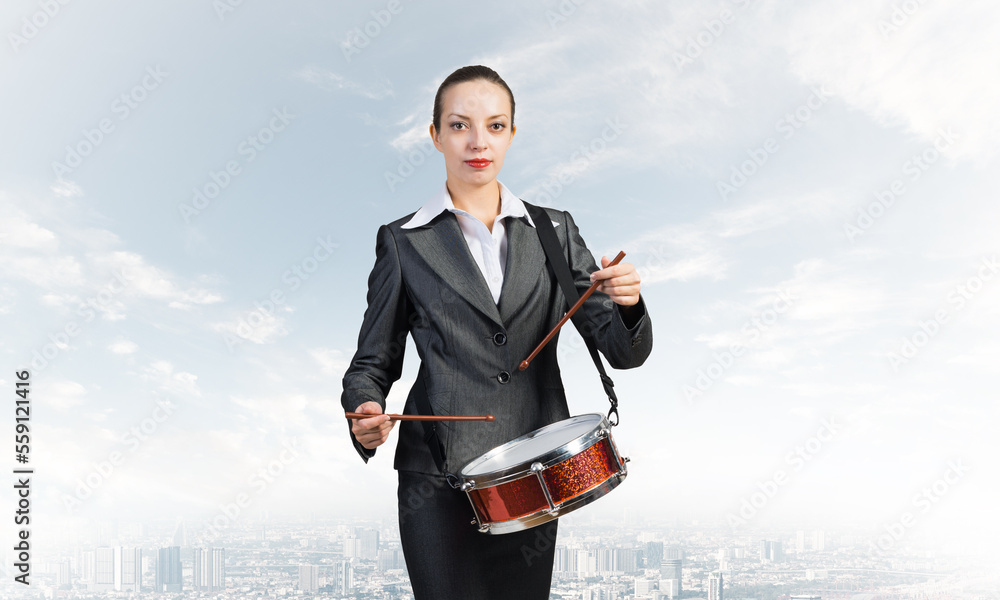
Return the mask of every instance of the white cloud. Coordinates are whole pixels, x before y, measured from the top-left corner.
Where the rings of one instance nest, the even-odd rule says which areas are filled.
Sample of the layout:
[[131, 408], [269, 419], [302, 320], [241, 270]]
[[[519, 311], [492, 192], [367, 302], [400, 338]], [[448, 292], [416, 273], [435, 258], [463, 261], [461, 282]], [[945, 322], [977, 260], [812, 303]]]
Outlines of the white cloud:
[[218, 322], [211, 326], [212, 330], [233, 336], [243, 341], [248, 341], [258, 344], [266, 344], [273, 343], [279, 338], [288, 334], [283, 317], [272, 314], [265, 314], [255, 311], [247, 311], [232, 321]]
[[383, 80], [371, 86], [366, 86], [350, 80], [332, 71], [312, 66], [305, 66], [294, 75], [299, 79], [318, 86], [322, 89], [328, 90], [332, 89], [343, 90], [370, 99], [377, 100], [394, 96], [390, 81]]
[[51, 185], [50, 189], [59, 196], [69, 198], [83, 195], [83, 192], [79, 185], [72, 181], [61, 179], [59, 179]]
[[45, 394], [45, 404], [54, 408], [59, 411], [65, 411], [69, 409], [83, 404], [87, 391], [85, 387], [79, 383], [67, 380], [53, 382], [47, 386], [43, 384], [42, 389]]
[[137, 351], [138, 347], [134, 342], [119, 338], [107, 347], [113, 354], [131, 354]]
[[814, 3], [796, 5], [787, 21], [778, 21], [761, 32], [778, 40], [788, 53], [792, 70], [806, 82], [826, 85], [849, 104], [867, 112], [879, 123], [901, 125], [928, 141], [933, 140], [941, 129], [953, 128], [959, 137], [953, 151], [955, 155], [984, 163], [997, 155], [1000, 124], [995, 115], [1000, 99], [1000, 83], [995, 76], [1000, 70], [1000, 11], [994, 1], [974, 0], [960, 3], [922, 2], [911, 15], [902, 12], [897, 2]]
[[350, 363], [350, 356], [343, 352], [337, 349], [327, 348], [316, 348], [309, 351], [310, 355], [321, 367], [324, 373], [331, 375], [341, 376], [346, 370]]

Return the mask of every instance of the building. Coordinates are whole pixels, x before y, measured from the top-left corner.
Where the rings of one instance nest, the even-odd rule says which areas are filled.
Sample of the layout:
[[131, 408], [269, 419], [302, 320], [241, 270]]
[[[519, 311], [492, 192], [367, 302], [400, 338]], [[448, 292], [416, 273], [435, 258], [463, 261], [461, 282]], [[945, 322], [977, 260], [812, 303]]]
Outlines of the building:
[[663, 562], [664, 546], [662, 542], [647, 542], [644, 549], [645, 553], [645, 566], [648, 568], [656, 568]]
[[671, 599], [679, 597], [681, 590], [681, 579], [661, 579], [659, 582], [659, 589], [662, 594]]
[[352, 592], [354, 588], [353, 573], [353, 567], [350, 560], [342, 560], [337, 562], [335, 566], [336, 570], [336, 589], [339, 594], [347, 594]]
[[[664, 559], [660, 567], [660, 573], [661, 579], [681, 581], [682, 579], [682, 559], [677, 558], [675, 559]], [[680, 590], [678, 590], [678, 595], [680, 594]]]
[[141, 591], [142, 561], [141, 548], [127, 548], [119, 546], [114, 548], [113, 557], [113, 583], [115, 591], [128, 591], [137, 592]]
[[299, 591], [307, 593], [316, 593], [319, 587], [318, 583], [319, 577], [319, 567], [315, 565], [299, 565]]
[[183, 592], [183, 572], [179, 546], [171, 546], [166, 548], [160, 548], [158, 551], [154, 589], [155, 592]]
[[225, 548], [196, 548], [194, 551], [193, 588], [198, 591], [220, 591], [225, 589]]
[[635, 578], [635, 596], [643, 596], [650, 595], [656, 588], [656, 584], [652, 579], [639, 578]]
[[709, 577], [708, 584], [708, 600], [723, 600], [723, 577], [722, 573], [717, 573]]
[[61, 560], [57, 566], [57, 576], [56, 580], [57, 588], [62, 589], [70, 589], [72, 585], [71, 576], [71, 565], [69, 560]]
[[781, 542], [779, 541], [763, 540], [761, 544], [760, 556], [761, 562], [783, 562], [783, 556]]
[[362, 559], [367, 560], [374, 560], [377, 558], [379, 546], [379, 531], [375, 529], [366, 528], [357, 531], [357, 556]]

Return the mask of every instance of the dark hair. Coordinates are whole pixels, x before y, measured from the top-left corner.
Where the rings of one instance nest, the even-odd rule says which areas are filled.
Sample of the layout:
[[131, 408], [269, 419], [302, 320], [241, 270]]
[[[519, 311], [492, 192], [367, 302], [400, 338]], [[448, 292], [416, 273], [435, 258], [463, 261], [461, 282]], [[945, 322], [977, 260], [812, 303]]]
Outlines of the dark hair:
[[442, 98], [446, 90], [450, 87], [457, 84], [470, 81], [483, 80], [493, 83], [503, 88], [508, 94], [511, 110], [511, 126], [514, 126], [514, 110], [515, 104], [512, 92], [506, 83], [494, 70], [482, 65], [461, 67], [449, 75], [440, 85], [435, 96], [433, 112], [433, 122], [436, 132], [442, 131], [440, 126], [442, 107]]

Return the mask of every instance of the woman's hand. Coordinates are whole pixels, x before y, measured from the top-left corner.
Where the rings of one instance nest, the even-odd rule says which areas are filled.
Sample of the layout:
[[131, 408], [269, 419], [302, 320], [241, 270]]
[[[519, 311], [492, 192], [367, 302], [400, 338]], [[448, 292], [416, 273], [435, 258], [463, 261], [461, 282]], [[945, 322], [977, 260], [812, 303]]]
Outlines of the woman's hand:
[[612, 267], [607, 266], [612, 260], [603, 255], [601, 259], [602, 269], [594, 272], [590, 275], [591, 282], [601, 280], [600, 286], [596, 289], [606, 294], [616, 303], [623, 306], [632, 306], [638, 303], [640, 292], [640, 278], [633, 265], [626, 262], [622, 262]]
[[358, 406], [354, 412], [375, 415], [371, 418], [359, 419], [352, 419], [351, 431], [362, 446], [368, 449], [373, 449], [385, 443], [395, 423], [386, 415], [384, 415], [381, 407], [377, 402], [369, 401]]

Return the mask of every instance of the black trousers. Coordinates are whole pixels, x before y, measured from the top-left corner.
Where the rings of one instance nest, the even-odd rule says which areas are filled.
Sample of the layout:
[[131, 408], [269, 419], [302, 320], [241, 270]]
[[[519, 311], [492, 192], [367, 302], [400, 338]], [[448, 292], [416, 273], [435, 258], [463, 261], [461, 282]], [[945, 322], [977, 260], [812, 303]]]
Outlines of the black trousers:
[[558, 520], [519, 532], [497, 535], [481, 533], [473, 523], [474, 514], [466, 493], [450, 488], [443, 477], [407, 471], [398, 471], [399, 481], [398, 493], [399, 525], [403, 553], [416, 600], [548, 600], [552, 575]]

